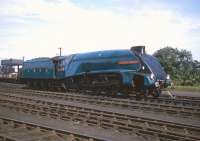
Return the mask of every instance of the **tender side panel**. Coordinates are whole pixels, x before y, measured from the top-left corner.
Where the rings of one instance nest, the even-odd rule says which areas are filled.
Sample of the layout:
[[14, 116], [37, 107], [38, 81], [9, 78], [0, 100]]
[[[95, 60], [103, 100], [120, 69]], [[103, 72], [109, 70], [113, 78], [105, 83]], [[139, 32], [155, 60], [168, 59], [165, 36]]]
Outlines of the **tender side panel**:
[[51, 59], [47, 58], [48, 59], [37, 59], [37, 60], [35, 59], [28, 61], [25, 62], [22, 70], [22, 76], [20, 76], [24, 79], [51, 79], [55, 77], [54, 70], [54, 65]]

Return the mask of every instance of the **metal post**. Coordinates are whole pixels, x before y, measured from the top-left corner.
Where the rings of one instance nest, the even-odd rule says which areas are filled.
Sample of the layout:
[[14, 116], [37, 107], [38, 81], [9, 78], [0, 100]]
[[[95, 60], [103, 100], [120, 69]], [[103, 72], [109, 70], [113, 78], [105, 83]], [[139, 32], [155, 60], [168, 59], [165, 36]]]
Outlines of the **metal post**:
[[61, 55], [62, 48], [61, 47], [57, 49], [61, 50], [60, 51], [60, 57]]

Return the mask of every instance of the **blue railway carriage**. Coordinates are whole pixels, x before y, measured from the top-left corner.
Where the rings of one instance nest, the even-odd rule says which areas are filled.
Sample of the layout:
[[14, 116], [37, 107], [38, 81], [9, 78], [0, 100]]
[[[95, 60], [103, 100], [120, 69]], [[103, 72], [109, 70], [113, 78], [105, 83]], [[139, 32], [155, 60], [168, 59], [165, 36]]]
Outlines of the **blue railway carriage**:
[[59, 56], [52, 58], [39, 58], [30, 60], [25, 62], [22, 71], [22, 77], [28, 85], [42, 87], [54, 87], [58, 85], [64, 89], [80, 89], [98, 91], [108, 91], [114, 93], [122, 93], [126, 94], [135, 91], [142, 93], [146, 95], [150, 94], [155, 96], [159, 96], [163, 87], [167, 87], [170, 83], [170, 81], [167, 75], [164, 71], [158, 60], [154, 57], [145, 53], [145, 47], [141, 46], [132, 47], [130, 50], [117, 50], [99, 51], [87, 53], [69, 55], [67, 56]]

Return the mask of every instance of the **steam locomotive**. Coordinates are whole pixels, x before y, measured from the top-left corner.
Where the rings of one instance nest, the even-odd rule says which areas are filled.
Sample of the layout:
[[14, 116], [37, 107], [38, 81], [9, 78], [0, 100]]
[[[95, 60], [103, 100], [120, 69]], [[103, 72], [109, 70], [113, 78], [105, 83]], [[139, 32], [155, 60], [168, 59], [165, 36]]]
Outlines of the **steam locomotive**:
[[21, 79], [30, 87], [43, 88], [50, 89], [56, 87], [60, 87], [65, 90], [73, 89], [80, 90], [84, 90], [99, 91], [125, 95], [132, 92], [136, 92], [137, 94], [150, 95], [157, 97], [161, 94], [162, 89], [170, 85], [170, 80], [168, 75], [164, 71], [158, 60], [154, 57], [145, 53], [145, 46], [135, 46], [128, 50], [113, 50], [90, 52], [88, 53], [74, 54], [66, 56], [58, 56], [51, 58], [38, 58], [29, 60], [24, 62], [21, 72]]

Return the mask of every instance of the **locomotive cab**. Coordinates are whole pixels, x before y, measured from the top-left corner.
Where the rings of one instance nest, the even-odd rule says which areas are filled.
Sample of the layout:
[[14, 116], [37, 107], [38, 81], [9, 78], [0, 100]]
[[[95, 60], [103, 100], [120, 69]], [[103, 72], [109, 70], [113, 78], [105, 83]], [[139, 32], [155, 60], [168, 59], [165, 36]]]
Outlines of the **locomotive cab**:
[[55, 77], [59, 79], [59, 78], [63, 78], [65, 73], [65, 68], [64, 70], [65, 62], [65, 57], [63, 56], [57, 56], [52, 59], [54, 64], [54, 68], [55, 72], [54, 70], [55, 74]]

